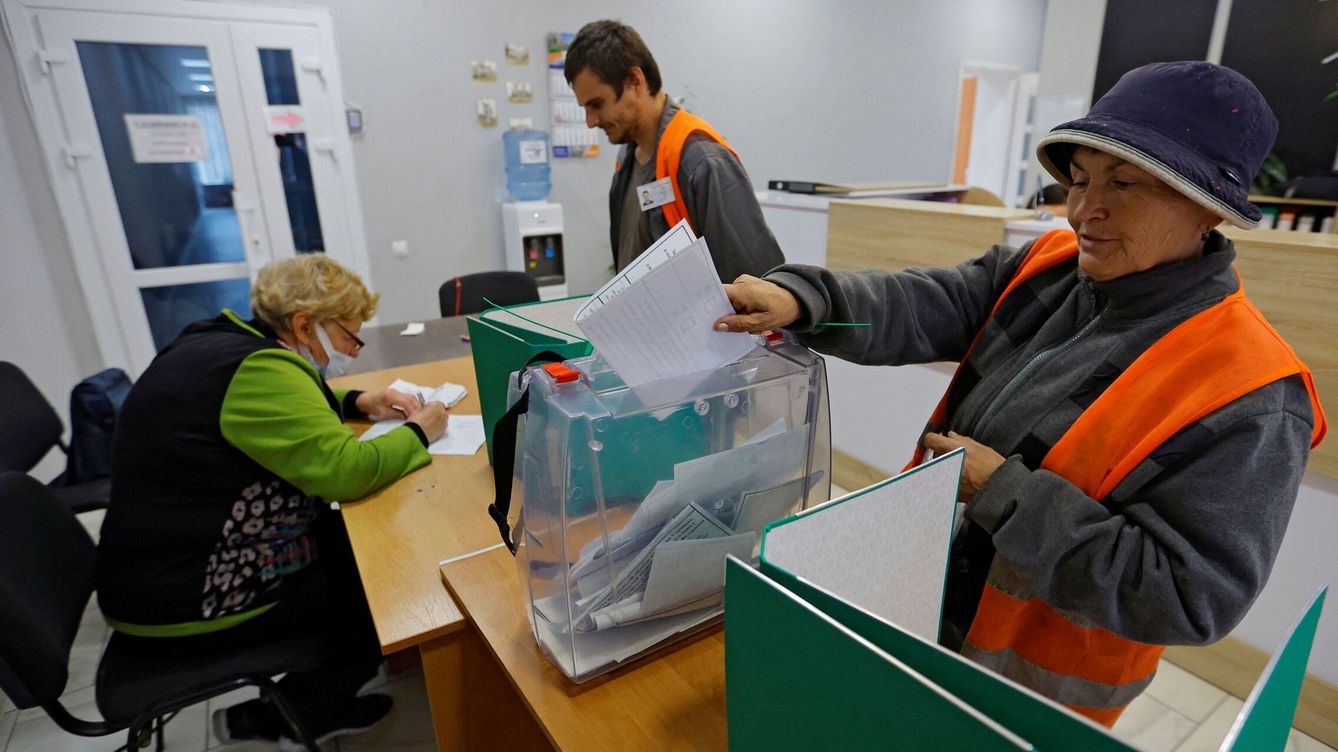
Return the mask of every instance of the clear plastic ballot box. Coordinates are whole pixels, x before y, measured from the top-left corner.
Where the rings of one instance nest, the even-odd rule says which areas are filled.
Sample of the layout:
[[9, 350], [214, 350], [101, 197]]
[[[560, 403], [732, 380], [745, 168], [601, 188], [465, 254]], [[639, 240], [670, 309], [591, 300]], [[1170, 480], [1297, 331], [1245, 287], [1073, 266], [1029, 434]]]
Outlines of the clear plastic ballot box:
[[742, 359], [721, 369], [630, 388], [596, 355], [527, 371], [528, 408], [517, 436], [516, 464], [524, 500], [514, 535], [520, 576], [526, 587], [526, 609], [542, 652], [568, 677], [579, 683], [706, 626], [721, 615], [725, 556], [755, 562], [764, 525], [828, 499], [830, 490], [830, 432], [824, 361], [788, 336], [773, 335]]

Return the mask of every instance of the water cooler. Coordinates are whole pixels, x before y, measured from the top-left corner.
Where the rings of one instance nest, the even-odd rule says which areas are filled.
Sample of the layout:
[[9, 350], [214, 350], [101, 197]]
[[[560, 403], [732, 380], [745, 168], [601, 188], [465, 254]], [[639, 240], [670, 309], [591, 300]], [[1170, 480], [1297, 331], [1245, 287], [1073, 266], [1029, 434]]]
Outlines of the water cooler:
[[563, 246], [563, 218], [561, 205], [542, 201], [515, 201], [502, 203], [507, 269], [524, 272], [537, 282], [541, 301], [568, 296], [568, 288], [565, 280]]
[[551, 189], [547, 132], [532, 130], [509, 131], [503, 135], [507, 189], [515, 201], [502, 203], [506, 263], [509, 270], [524, 272], [537, 282], [541, 301], [568, 296], [564, 267], [561, 205], [544, 201]]

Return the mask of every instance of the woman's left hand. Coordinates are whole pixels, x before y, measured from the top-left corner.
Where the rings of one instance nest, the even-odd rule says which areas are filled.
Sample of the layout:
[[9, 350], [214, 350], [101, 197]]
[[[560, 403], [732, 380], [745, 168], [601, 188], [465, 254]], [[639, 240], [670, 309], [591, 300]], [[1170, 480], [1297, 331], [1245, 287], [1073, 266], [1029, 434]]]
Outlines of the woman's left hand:
[[937, 455], [941, 455], [960, 447], [966, 447], [966, 453], [959, 490], [959, 500], [963, 502], [970, 501], [998, 467], [1007, 460], [991, 448], [972, 439], [950, 431], [947, 435], [926, 433], [923, 438], [923, 444]]
[[422, 401], [415, 395], [407, 394], [391, 389], [363, 392], [356, 400], [357, 407], [370, 417], [376, 419], [404, 418], [422, 407]]

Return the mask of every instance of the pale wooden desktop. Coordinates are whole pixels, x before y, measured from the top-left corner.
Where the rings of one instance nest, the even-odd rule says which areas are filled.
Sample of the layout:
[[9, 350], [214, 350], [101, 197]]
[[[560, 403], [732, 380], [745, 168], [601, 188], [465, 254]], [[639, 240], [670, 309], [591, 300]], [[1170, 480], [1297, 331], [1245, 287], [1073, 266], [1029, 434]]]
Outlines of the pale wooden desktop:
[[457, 668], [458, 692], [452, 695], [457, 704], [445, 708], [434, 706], [433, 713], [448, 713], [459, 720], [458, 749], [560, 750], [714, 750], [728, 747], [725, 695], [724, 636], [720, 624], [605, 675], [579, 685], [570, 681], [543, 657], [524, 613], [523, 591], [514, 559], [506, 549], [496, 549], [441, 566], [441, 577], [467, 617], [467, 626], [450, 645]]
[[[420, 653], [439, 746], [444, 749], [459, 748], [451, 742], [458, 729], [456, 719], [437, 711], [455, 701], [439, 696], [454, 685], [453, 672], [459, 672], [448, 656], [453, 637], [464, 627], [464, 617], [442, 585], [437, 571], [440, 561], [484, 549], [500, 542], [496, 527], [485, 511], [493, 498], [494, 483], [484, 447], [472, 456], [433, 456], [432, 464], [361, 500], [342, 504], [346, 525], [384, 655], [415, 648]], [[331, 382], [337, 387], [380, 390], [398, 377], [422, 385], [437, 385], [447, 381], [465, 385], [469, 393], [451, 412], [462, 414], [479, 414], [480, 410], [472, 359], [468, 356], [349, 375]], [[447, 325], [433, 321], [434, 329], [443, 330]], [[367, 337], [369, 355], [374, 340]], [[377, 357], [394, 361], [383, 352]]]

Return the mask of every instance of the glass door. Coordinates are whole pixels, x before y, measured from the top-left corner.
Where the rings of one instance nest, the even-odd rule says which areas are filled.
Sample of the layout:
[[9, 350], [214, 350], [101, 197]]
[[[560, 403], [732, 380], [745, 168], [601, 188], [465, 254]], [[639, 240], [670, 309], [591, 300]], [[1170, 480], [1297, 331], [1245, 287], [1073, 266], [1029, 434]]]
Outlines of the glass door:
[[342, 104], [331, 94], [332, 74], [315, 27], [236, 22], [229, 24], [253, 142], [265, 206], [285, 208], [287, 219], [274, 225], [273, 245], [279, 253], [326, 252], [355, 270], [363, 265], [352, 254], [350, 216], [342, 171], [351, 173], [352, 165], [342, 153], [339, 130], [344, 124], [336, 115], [342, 113]]
[[53, 84], [68, 142], [64, 148], [67, 165], [77, 172], [84, 206], [132, 369], [137, 372], [189, 322], [214, 316], [225, 306], [247, 316], [251, 273], [272, 259], [271, 222], [262, 204], [228, 26], [226, 22], [66, 11], [43, 11], [36, 17], [47, 53], [65, 63], [51, 66]]

